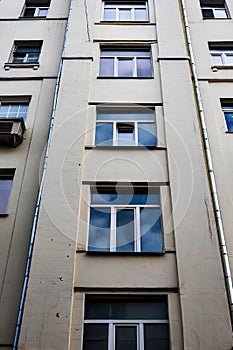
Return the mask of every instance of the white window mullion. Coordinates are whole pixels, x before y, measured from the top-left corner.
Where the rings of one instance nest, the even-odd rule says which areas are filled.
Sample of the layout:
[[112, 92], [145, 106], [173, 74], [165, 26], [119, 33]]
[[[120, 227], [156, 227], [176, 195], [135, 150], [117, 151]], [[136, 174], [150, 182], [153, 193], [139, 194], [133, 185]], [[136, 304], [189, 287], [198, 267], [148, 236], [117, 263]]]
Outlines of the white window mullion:
[[113, 146], [114, 146], [118, 145], [118, 141], [117, 128], [117, 123], [115, 120], [113, 123]]
[[133, 59], [133, 77], [137, 77], [137, 56], [134, 56]]
[[115, 328], [113, 324], [114, 323], [109, 323], [108, 334], [108, 350], [115, 350]]
[[138, 341], [139, 347], [138, 345], [138, 350], [144, 350], [144, 325], [145, 324], [141, 323], [139, 325], [139, 334], [138, 339], [139, 337]]
[[116, 208], [112, 207], [111, 208], [111, 221], [110, 238], [110, 250], [111, 252], [115, 252], [116, 250], [116, 216], [117, 212]]
[[134, 142], [135, 146], [138, 146], [138, 122], [136, 122], [138, 121], [134, 122]]
[[226, 63], [226, 54], [224, 53], [221, 54], [222, 64], [225, 65]]
[[116, 7], [116, 21], [119, 21], [120, 17], [120, 12], [119, 7]]
[[118, 63], [119, 59], [116, 55], [114, 58], [114, 77], [118, 77]]
[[131, 21], [134, 21], [135, 19], [135, 8], [131, 8]]
[[135, 213], [134, 228], [135, 246], [135, 250], [136, 252], [140, 252], [141, 251], [141, 247], [140, 232], [140, 207], [136, 207], [135, 209]]

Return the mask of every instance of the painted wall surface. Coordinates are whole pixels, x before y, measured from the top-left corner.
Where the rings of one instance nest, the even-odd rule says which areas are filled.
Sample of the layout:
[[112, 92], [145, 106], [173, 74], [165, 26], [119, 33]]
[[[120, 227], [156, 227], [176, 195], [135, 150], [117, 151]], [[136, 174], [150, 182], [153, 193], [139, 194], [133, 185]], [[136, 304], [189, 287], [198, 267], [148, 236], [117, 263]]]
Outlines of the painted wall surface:
[[[180, 8], [178, 0], [149, 1], [150, 22], [142, 25], [102, 23], [102, 3], [91, 0], [83, 1], [73, 0], [55, 119], [39, 217], [31, 271], [18, 349], [72, 349], [82, 350], [84, 301], [87, 294], [116, 295], [167, 295], [171, 346], [172, 350], [220, 350], [232, 348], [231, 326], [214, 216], [200, 134], [200, 129]], [[160, 186], [162, 215], [164, 228], [164, 255], [95, 255], [87, 252], [90, 205], [90, 187], [99, 183], [112, 184], [123, 180], [140, 184], [145, 183]], [[155, 106], [155, 110], [160, 149], [99, 148], [94, 145], [96, 107], [100, 104]], [[100, 45], [150, 45], [152, 50], [153, 76], [149, 79], [102, 79], [99, 75]], [[213, 77], [214, 73], [209, 67], [204, 41], [210, 30], [207, 23], [199, 22], [204, 25], [196, 30], [194, 22], [192, 37], [197, 58], [203, 54], [203, 62], [198, 63], [198, 72]], [[206, 97], [206, 109], [211, 110], [210, 95], [230, 97], [226, 84], [222, 82], [221, 87], [223, 91], [204, 81], [200, 86]], [[191, 20], [200, 20], [200, 9], [189, 0], [189, 10], [192, 14]], [[226, 208], [228, 203], [223, 200], [226, 188], [223, 188], [222, 205]], [[226, 226], [230, 228], [230, 214], [226, 215]], [[221, 155], [216, 151], [216, 167]], [[43, 63], [42, 71], [47, 74], [47, 65]], [[197, 45], [199, 35], [202, 35], [201, 46]], [[59, 41], [59, 24], [55, 32]], [[211, 121], [211, 111], [209, 115], [209, 125]], [[215, 136], [212, 125], [210, 131]], [[204, 26], [207, 34], [202, 33]], [[212, 139], [212, 148], [216, 148]]]
[[[0, 297], [0, 349], [12, 348], [13, 339], [21, 294], [33, 218], [37, 194], [41, 176], [41, 171], [51, 115], [56, 78], [61, 52], [68, 7], [68, 2], [61, 1], [60, 6], [56, 7], [53, 1], [49, 13], [50, 19], [28, 19], [20, 18], [25, 1], [0, 1], [0, 30], [1, 34], [0, 75], [0, 103], [10, 98], [16, 101], [26, 97], [30, 100], [26, 123], [26, 129], [23, 142], [16, 148], [0, 147], [0, 166], [4, 169], [16, 169], [6, 217], [0, 217], [0, 284], [1, 288]], [[32, 68], [12, 68], [6, 71], [3, 64], [8, 62], [13, 45], [15, 40], [44, 40], [39, 61], [40, 65], [37, 71]]]

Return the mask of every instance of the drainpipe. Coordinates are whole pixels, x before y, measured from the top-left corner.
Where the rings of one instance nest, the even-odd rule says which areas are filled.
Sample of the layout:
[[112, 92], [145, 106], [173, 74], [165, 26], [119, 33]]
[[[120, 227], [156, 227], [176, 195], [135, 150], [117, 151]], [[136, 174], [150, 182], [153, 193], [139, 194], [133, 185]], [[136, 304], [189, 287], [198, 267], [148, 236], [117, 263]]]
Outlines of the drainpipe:
[[17, 350], [24, 309], [25, 302], [27, 289], [29, 278], [32, 256], [34, 243], [35, 241], [36, 231], [41, 200], [46, 170], [52, 135], [54, 124], [55, 115], [58, 97], [58, 93], [60, 85], [61, 76], [63, 65], [63, 58], [64, 52], [66, 47], [67, 35], [69, 28], [69, 24], [72, 5], [73, 0], [69, 0], [69, 7], [67, 21], [65, 31], [61, 57], [58, 70], [54, 95], [53, 100], [52, 110], [47, 141], [46, 150], [43, 165], [42, 173], [38, 192], [31, 233], [26, 265], [25, 273], [20, 303], [17, 320], [16, 327], [13, 344], [13, 350]]
[[195, 93], [199, 114], [199, 118], [201, 126], [202, 132], [202, 138], [204, 145], [204, 152], [206, 160], [208, 174], [213, 205], [215, 214], [218, 236], [222, 261], [224, 275], [228, 298], [231, 320], [232, 325], [233, 323], [233, 290], [232, 277], [231, 273], [228, 253], [225, 239], [225, 235], [219, 201], [215, 177], [212, 160], [209, 141], [203, 108], [202, 100], [200, 90], [197, 73], [195, 61], [193, 53], [190, 31], [185, 3], [185, 0], [179, 0], [181, 8], [184, 21], [185, 32], [186, 40], [190, 57], [191, 70], [192, 74]]

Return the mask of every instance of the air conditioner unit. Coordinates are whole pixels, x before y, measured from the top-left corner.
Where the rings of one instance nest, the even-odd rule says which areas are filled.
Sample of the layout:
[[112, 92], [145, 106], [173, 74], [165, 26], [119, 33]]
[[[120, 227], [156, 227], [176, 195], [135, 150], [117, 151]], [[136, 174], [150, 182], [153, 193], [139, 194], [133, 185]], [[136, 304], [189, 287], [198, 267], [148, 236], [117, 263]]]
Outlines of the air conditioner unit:
[[0, 146], [17, 147], [23, 140], [23, 134], [25, 130], [25, 126], [23, 118], [0, 118]]

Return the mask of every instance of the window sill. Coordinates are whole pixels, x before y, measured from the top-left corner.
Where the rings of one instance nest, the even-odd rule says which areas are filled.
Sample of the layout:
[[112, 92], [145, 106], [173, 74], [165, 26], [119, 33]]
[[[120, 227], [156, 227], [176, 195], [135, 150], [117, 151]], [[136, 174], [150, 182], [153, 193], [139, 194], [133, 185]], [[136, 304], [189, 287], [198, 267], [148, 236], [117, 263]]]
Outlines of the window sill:
[[216, 21], [223, 20], [225, 21], [226, 20], [230, 20], [233, 18], [203, 18], [204, 21], [210, 20], [211, 21], [215, 21], [218, 20]]
[[10, 215], [6, 213], [5, 214], [1, 213], [0, 213], [0, 218], [3, 217], [1, 218], [8, 217]]
[[[128, 256], [137, 256], [141, 255], [146, 256], [144, 255], [160, 256], [165, 255], [166, 252], [165, 251], [159, 252], [113, 252], [95, 251], [86, 251], [86, 254], [89, 255], [100, 255], [119, 256], [123, 256], [121, 255]], [[81, 251], [77, 250], [76, 253], [78, 253]]]
[[233, 134], [233, 131], [225, 131], [225, 134]]
[[211, 66], [212, 71], [217, 72], [219, 70], [224, 70], [233, 69], [233, 65], [215, 65]]
[[6, 70], [10, 70], [12, 68], [32, 68], [34, 70], [38, 70], [39, 66], [40, 66], [38, 62], [32, 63], [9, 63], [9, 62], [4, 64], [4, 69]]
[[95, 25], [153, 25], [153, 27], [156, 23], [154, 21], [154, 23], [147, 21], [101, 21], [99, 22], [95, 22]]
[[146, 79], [146, 80], [150, 79], [154, 79], [154, 77], [153, 76], [149, 77], [121, 77], [105, 76], [97, 76], [97, 79], [111, 79], [115, 80], [118, 79], [123, 80], [121, 79], [134, 80], [136, 79], [141, 80]]
[[89, 146], [85, 146], [85, 150], [97, 149], [102, 150], [133, 150], [131, 151], [137, 150], [135, 151], [140, 150], [148, 149], [155, 150], [164, 150], [168, 149], [166, 147], [154, 146], [91, 146], [87, 145]]

